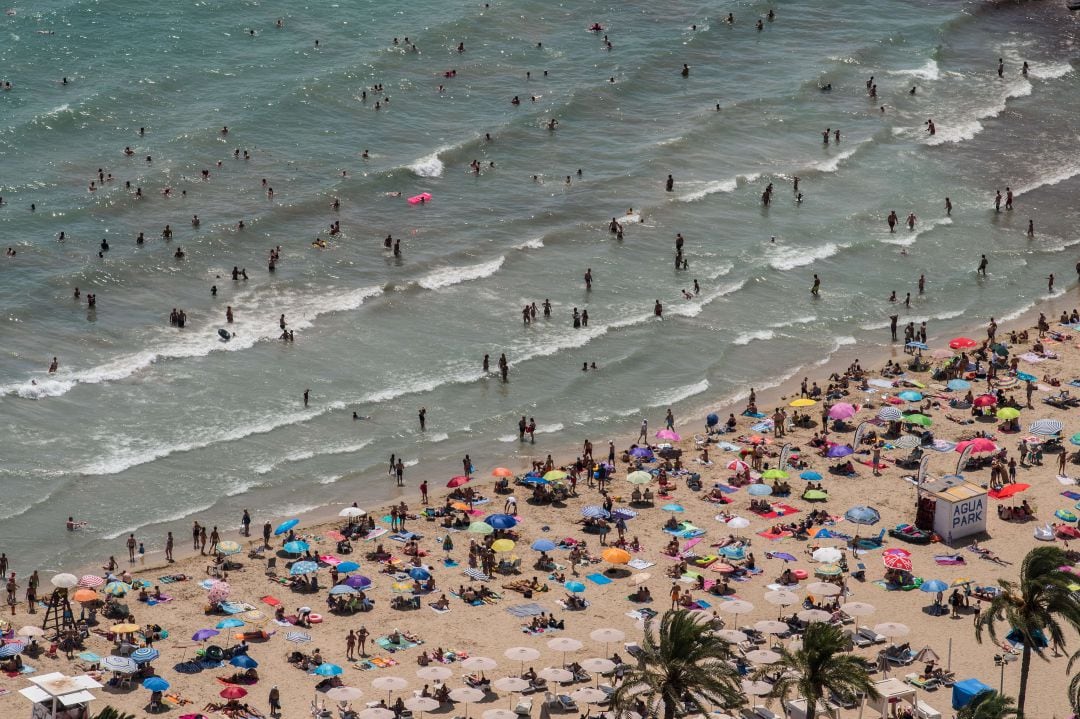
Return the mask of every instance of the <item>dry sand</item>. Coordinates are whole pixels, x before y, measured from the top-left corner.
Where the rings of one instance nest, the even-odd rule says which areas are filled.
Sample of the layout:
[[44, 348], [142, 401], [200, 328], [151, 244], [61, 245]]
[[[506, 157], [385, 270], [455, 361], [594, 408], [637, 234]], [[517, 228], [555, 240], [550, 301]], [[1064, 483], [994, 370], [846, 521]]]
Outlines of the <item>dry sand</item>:
[[[284, 639], [289, 629], [269, 621], [258, 626], [274, 634], [267, 642], [253, 643], [249, 654], [259, 661], [260, 682], [249, 688], [251, 705], [266, 713], [269, 687], [279, 685], [286, 717], [307, 716], [318, 678], [286, 663], [287, 652], [320, 649], [326, 661], [344, 666], [343, 683], [365, 690], [358, 705], [387, 696], [370, 685], [377, 677], [398, 676], [408, 681], [405, 697], [426, 684], [415, 676], [419, 651], [440, 647], [494, 658], [500, 665], [489, 678], [516, 673], [518, 665], [502, 655], [511, 646], [533, 646], [543, 654], [532, 666], [559, 665], [563, 655], [546, 648], [551, 637], [574, 637], [585, 643], [574, 659], [604, 656], [606, 647], [588, 638], [594, 628], [615, 627], [626, 631], [628, 641], [641, 637], [637, 621], [626, 614], [638, 607], [625, 599], [632, 589], [624, 577], [599, 587], [583, 576], [606, 569], [604, 563], [580, 571], [591, 606], [585, 611], [564, 611], [554, 602], [566, 593], [558, 586], [529, 600], [502, 588], [499, 576], [490, 585], [504, 596], [497, 604], [472, 607], [453, 597], [450, 613], [436, 614], [425, 597], [420, 611], [390, 610], [390, 578], [363, 556], [374, 544], [359, 542], [352, 557], [362, 564], [360, 572], [376, 579], [374, 611], [344, 617], [326, 613], [327, 569], [320, 570], [322, 589], [318, 596], [295, 594], [265, 577], [263, 562], [236, 555], [246, 568], [228, 574], [233, 600], [247, 602], [271, 616], [273, 610], [259, 599], [265, 595], [279, 596], [289, 611], [307, 604], [327, 619], [308, 630], [314, 641], [297, 645]], [[964, 577], [990, 585], [1000, 576], [1013, 578], [1025, 553], [1034, 546], [1033, 527], [1052, 520], [1054, 511], [1076, 504], [1060, 495], [1073, 480], [1057, 478], [1056, 455], [1048, 455], [1043, 466], [1019, 469], [1018, 480], [1032, 485], [1023, 497], [1038, 509], [1038, 522], [1014, 523], [998, 520], [992, 499], [983, 544], [1012, 565], [998, 566], [960, 547], [953, 550], [938, 544], [916, 546], [886, 539], [886, 547], [902, 546], [912, 552], [914, 575], [951, 582]], [[191, 705], [169, 708], [167, 715], [176, 716], [199, 710], [224, 687], [215, 679], [233, 673], [230, 666], [184, 675], [173, 666], [193, 655], [197, 644], [188, 639], [199, 628], [212, 627], [224, 617], [204, 615], [207, 558], [194, 555], [167, 566], [134, 566], [134, 576], [150, 580], [179, 571], [194, 579], [162, 587], [174, 600], [150, 608], [128, 597], [137, 622], [162, 624], [171, 636], [155, 645], [163, 653], [154, 666]], [[884, 575], [881, 550], [865, 555], [866, 582], [848, 581], [849, 601], [868, 602], [878, 610], [862, 624], [893, 621], [909, 625], [911, 647], [931, 646], [944, 659], [951, 643], [951, 665], [958, 678], [977, 677], [997, 688], [999, 672], [992, 658], [1001, 649], [974, 641], [972, 614], [935, 617], [925, 611], [933, 596], [919, 591], [886, 591], [873, 583]], [[882, 521], [873, 531], [914, 520], [915, 488], [892, 463], [876, 478], [868, 467], [857, 463], [857, 478], [837, 478], [825, 472], [831, 461], [805, 450], [802, 456], [827, 477], [828, 503], [811, 505], [797, 497], [805, 483], [792, 471], [793, 497], [782, 500], [800, 509], [795, 522], [816, 505], [837, 516], [855, 504], [871, 504], [881, 511]], [[733, 585], [738, 596], [756, 605], [748, 616], [723, 615], [729, 627], [777, 617], [777, 609], [762, 597], [785, 565], [781, 559], [765, 559], [766, 552], [788, 552], [799, 558], [790, 567], [815, 570], [804, 543], [789, 538], [771, 542], [757, 534], [778, 520], [761, 519], [748, 511], [749, 495], [741, 488], [724, 509], [752, 520], [750, 527], [737, 533], [749, 538], [763, 574]], [[537, 576], [552, 586], [546, 574], [530, 570], [536, 554], [527, 547], [538, 538], [580, 537], [597, 553], [597, 535], [582, 535], [575, 524], [584, 505], [602, 501], [595, 490], [579, 485], [579, 496], [557, 508], [524, 504], [527, 492], [517, 487], [522, 536], [514, 553], [523, 559], [523, 577]], [[631, 521], [628, 535], [638, 535], [646, 548], [634, 556], [656, 563], [647, 570], [656, 611], [667, 610], [673, 560], [660, 553], [670, 536], [660, 530], [668, 514], [660, 510], [661, 501]], [[391, 654], [369, 643], [368, 654], [394, 658], [396, 667], [360, 671], [345, 657], [345, 634], [366, 626], [373, 640], [396, 628], [418, 634], [425, 644]], [[1028, 698], [1029, 716], [1067, 716], [1065, 658], [1046, 663], [1036, 659]], [[454, 533], [456, 568], [442, 567], [441, 529], [435, 522], [411, 521], [408, 528], [422, 533], [440, 592], [470, 581], [463, 576], [470, 533]], [[687, 509], [681, 517], [707, 530], [699, 554], [732, 532], [713, 518], [720, 510], [680, 483], [673, 499]], [[1074, 333], [1067, 342], [1046, 342], [1062, 358], [1037, 364], [1021, 364], [1021, 370], [1068, 380], [1080, 376], [1080, 337]], [[522, 620], [506, 612], [507, 607], [533, 600], [566, 622], [566, 630], [533, 636], [521, 632]], [[133, 689], [99, 691], [98, 709], [108, 703], [143, 717], [150, 693], [136, 685]], [[1080, 427], [1067, 413], [1042, 403], [1051, 388], [1041, 382], [1034, 398], [1035, 409], [1022, 412], [1022, 427], [1043, 416], [1062, 420], [1067, 438]], [[0, 687], [12, 690], [0, 700], [0, 716], [23, 716], [29, 709], [16, 690], [27, 685], [26, 679], [0, 676]], [[954, 440], [977, 429], [995, 431], [996, 422], [964, 426], [945, 420], [945, 408], [932, 410], [936, 437]], [[701, 472], [705, 487], [731, 479], [724, 466], [735, 454], [713, 449], [714, 466], [705, 469], [689, 460], [688, 467]], [[39, 673], [76, 670], [62, 655], [26, 659]], [[889, 390], [866, 395], [853, 389], [851, 401], [863, 404], [868, 397], [875, 408], [861, 410], [854, 421], [873, 418]], [[930, 475], [953, 473], [958, 454], [931, 452]], [[947, 716], [951, 714], [949, 689], [925, 694], [922, 698]], [[611, 493], [628, 500], [631, 489], [622, 463]], [[966, 558], [966, 566], [938, 566], [932, 555], [956, 552]], [[514, 697], [507, 695], [469, 708], [470, 716], [489, 708], [510, 706]], [[101, 655], [109, 654], [113, 643], [93, 633], [86, 648]], [[1019, 664], [1005, 668], [1004, 690], [1016, 695]], [[314, 526], [300, 525], [298, 532], [319, 537], [345, 520]], [[813, 428], [790, 433], [785, 440], [806, 450]], [[28, 616], [20, 603], [13, 627], [40, 622], [42, 615]], [[1020, 435], [996, 435], [1014, 456]], [[451, 687], [462, 686], [463, 668], [452, 663]], [[725, 440], [747, 433], [752, 420], [739, 416], [739, 429]], [[797, 377], [785, 385], [788, 402], [799, 394]], [[503, 499], [482, 487], [494, 501], [483, 510], [501, 511]], [[690, 438], [683, 441], [685, 461], [698, 456]], [[190, 534], [177, 527], [177, 548], [184, 551]], [[988, 483], [989, 469], [968, 475], [974, 483]], [[334, 550], [332, 540], [315, 541], [320, 554]], [[851, 535], [857, 527], [842, 520], [836, 528]], [[414, 510], [420, 505], [413, 489], [405, 498]], [[715, 608], [722, 599], [694, 591]], [[567, 552], [555, 551], [555, 560], [567, 565]], [[761, 411], [771, 412], [774, 405], [759, 398]], [[884, 451], [885, 458], [906, 454], [907, 450]], [[231, 530], [221, 538], [246, 541]], [[980, 341], [985, 335], [981, 328], [968, 335]], [[930, 374], [908, 375], [930, 384]], [[401, 557], [401, 545], [384, 542]], [[871, 657], [880, 647], [856, 651]], [[1070, 462], [1069, 472], [1080, 477], [1080, 470]], [[810, 376], [824, 387], [826, 376]], [[492, 468], [480, 468], [480, 477], [486, 477]], [[809, 409], [817, 421], [821, 408]], [[369, 508], [379, 518], [386, 512]], [[709, 580], [722, 576], [706, 571]]]

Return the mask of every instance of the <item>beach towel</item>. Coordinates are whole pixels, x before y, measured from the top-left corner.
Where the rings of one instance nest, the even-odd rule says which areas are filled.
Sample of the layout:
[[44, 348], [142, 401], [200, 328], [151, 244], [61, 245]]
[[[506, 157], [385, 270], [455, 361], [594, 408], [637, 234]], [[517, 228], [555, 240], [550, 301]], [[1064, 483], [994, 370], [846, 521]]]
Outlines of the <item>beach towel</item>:
[[363, 537], [364, 541], [371, 541], [389, 532], [386, 528], [378, 527], [370, 531]]
[[450, 568], [457, 567], [459, 563], [451, 559], [444, 559], [443, 561], [444, 567]]
[[784, 538], [793, 536], [792, 532], [788, 531], [782, 531], [778, 533], [774, 533], [770, 531], [763, 531], [758, 533], [758, 535], [771, 540], [776, 540]]
[[716, 444], [716, 447], [724, 451], [741, 451], [741, 446], [725, 441], [721, 441]]
[[254, 610], [255, 606], [241, 602], [231, 602], [227, 601], [220, 604], [220, 608], [226, 613], [232, 615]]
[[709, 609], [711, 606], [707, 601], [700, 599], [694, 602], [687, 607], [690, 609], [695, 609], [702, 610]]
[[172, 574], [157, 578], [159, 583], [166, 584], [178, 582], [187, 580], [189, 578], [183, 574]]
[[463, 574], [478, 581], [488, 581], [492, 578], [479, 570], [474, 568], [466, 568], [463, 572]]
[[393, 652], [399, 651], [413, 647], [418, 646], [419, 642], [414, 642], [407, 640], [403, 637], [401, 643], [396, 644], [390, 641], [388, 636], [376, 638], [376, 643], [382, 648], [388, 651]]
[[747, 411], [742, 412], [742, 416], [757, 418], [762, 418], [766, 417], [765, 413], [760, 413], [762, 412], [755, 413]]
[[953, 566], [966, 564], [966, 562], [962, 556], [958, 555], [935, 555], [934, 559], [937, 564], [945, 566]]
[[1046, 360], [1044, 358], [1037, 355], [1032, 352], [1028, 352], [1023, 354], [1017, 355], [1019, 359], [1029, 363], [1040, 363]]
[[773, 420], [770, 419], [751, 425], [751, 430], [758, 433], [763, 433], [772, 432], [774, 425]]
[[640, 571], [648, 568], [649, 567], [654, 566], [655, 563], [639, 558], [635, 558], [628, 562], [627, 566]]
[[737, 492], [739, 490], [737, 488], [721, 483], [717, 483], [712, 486], [716, 489], [719, 489], [722, 493], [726, 493], [728, 494]]
[[593, 573], [595, 574], [586, 575], [586, 579], [597, 585], [604, 585], [612, 583], [612, 580], [600, 573]]
[[262, 602], [274, 607], [280, 606], [282, 603], [282, 601], [271, 595], [266, 595], [261, 598]]
[[954, 451], [956, 447], [956, 443], [951, 442], [939, 439], [934, 441], [934, 443], [925, 448], [940, 452], [950, 452]]
[[523, 603], [507, 607], [507, 611], [516, 617], [521, 618], [541, 615], [545, 613], [543, 608], [538, 603]]
[[1073, 491], [1069, 490], [1061, 493], [1061, 495], [1071, 500], [1075, 501], [1080, 500], [1080, 493]]
[[449, 607], [445, 609], [441, 609], [437, 607], [433, 604], [429, 604], [430, 609], [438, 614], [444, 614], [450, 612], [450, 608]]
[[637, 620], [643, 621], [657, 616], [658, 612], [648, 608], [642, 608], [642, 609], [630, 611], [625, 613], [627, 617]]

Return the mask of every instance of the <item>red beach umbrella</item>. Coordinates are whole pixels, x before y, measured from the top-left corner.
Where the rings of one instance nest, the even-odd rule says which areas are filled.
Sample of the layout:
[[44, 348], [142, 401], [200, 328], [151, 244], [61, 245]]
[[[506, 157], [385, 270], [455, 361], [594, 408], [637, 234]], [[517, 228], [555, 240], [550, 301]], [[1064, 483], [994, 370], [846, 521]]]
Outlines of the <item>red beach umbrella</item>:
[[446, 485], [449, 488], [454, 488], [459, 487], [469, 482], [471, 480], [467, 477], [462, 475], [453, 477]]
[[970, 349], [975, 347], [979, 344], [975, 340], [965, 337], [958, 337], [953, 339], [949, 343], [949, 347], [956, 350]]
[[219, 694], [221, 697], [232, 700], [239, 699], [247, 695], [248, 692], [243, 688], [235, 685], [231, 685], [222, 690]]

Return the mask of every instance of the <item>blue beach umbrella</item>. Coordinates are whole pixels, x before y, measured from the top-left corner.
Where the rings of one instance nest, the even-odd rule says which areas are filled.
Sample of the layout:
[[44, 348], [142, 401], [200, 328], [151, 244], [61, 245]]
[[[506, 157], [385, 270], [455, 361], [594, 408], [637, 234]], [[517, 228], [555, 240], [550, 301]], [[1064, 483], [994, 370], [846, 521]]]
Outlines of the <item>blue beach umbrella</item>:
[[820, 473], [812, 470], [808, 470], [801, 473], [800, 476], [803, 479], [809, 481], [820, 481], [824, 478]]
[[767, 496], [772, 494], [772, 490], [771, 486], [764, 484], [753, 484], [748, 487], [748, 493], [752, 496]]
[[971, 388], [971, 383], [965, 380], [959, 379], [953, 379], [948, 382], [947, 386], [950, 390], [959, 391], [963, 391]]
[[144, 680], [141, 687], [154, 692], [163, 692], [169, 689], [170, 685], [167, 681], [160, 677], [153, 676]]
[[853, 507], [845, 513], [844, 518], [853, 523], [863, 525], [872, 525], [880, 521], [880, 513], [874, 508], [862, 505]]
[[286, 543], [283, 547], [284, 551], [290, 554], [302, 554], [310, 548], [310, 545], [306, 542], [298, 540]]
[[129, 657], [137, 663], [144, 663], [152, 661], [156, 659], [160, 656], [160, 652], [156, 649], [149, 647], [141, 647], [134, 650]]
[[26, 645], [16, 642], [15, 643], [11, 643], [0, 646], [0, 657], [5, 658], [20, 654], [24, 649]]
[[284, 534], [299, 524], [300, 520], [296, 518], [292, 518], [282, 523], [274, 530], [274, 535], [277, 536]]
[[290, 575], [301, 575], [313, 573], [318, 571], [318, 566], [316, 562], [310, 561], [299, 561], [294, 563], [290, 569]]
[[230, 617], [222, 620], [216, 626], [217, 629], [224, 629], [240, 627], [244, 625], [244, 621]]
[[536, 551], [543, 552], [551, 551], [555, 550], [557, 545], [553, 541], [546, 539], [539, 539], [532, 543], [531, 548]]
[[518, 524], [517, 520], [514, 517], [507, 514], [492, 514], [483, 520], [493, 528], [503, 530], [512, 528]]
[[357, 589], [345, 584], [334, 585], [329, 591], [329, 594], [337, 596], [340, 595], [353, 595], [357, 593]]
[[585, 586], [583, 583], [575, 581], [569, 581], [564, 584], [565, 588], [572, 593], [576, 594], [585, 591]]
[[611, 515], [600, 506], [590, 505], [582, 508], [581, 513], [586, 518], [607, 518]]
[[258, 667], [258, 662], [244, 653], [233, 657], [229, 663], [233, 666], [245, 669]]
[[684, 506], [677, 504], [673, 503], [665, 505], [661, 508], [664, 512], [665, 511], [676, 513], [681, 513], [685, 511]]
[[941, 580], [933, 579], [934, 580], [925, 581], [920, 587], [920, 591], [928, 593], [934, 593], [946, 591], [949, 587], [949, 584]]
[[315, 668], [313, 673], [319, 676], [328, 677], [338, 676], [343, 673], [342, 667], [331, 663], [324, 663]]
[[714, 427], [719, 423], [719, 419], [718, 415], [714, 413], [707, 414], [706, 421], [707, 427]]
[[545, 485], [549, 484], [548, 480], [538, 476], [527, 476], [522, 480], [524, 485]]
[[359, 570], [361, 566], [357, 563], [352, 561], [347, 561], [341, 563], [336, 566], [337, 570], [342, 573], [347, 573]]
[[423, 567], [414, 567], [409, 570], [409, 576], [415, 580], [421, 581], [429, 579], [431, 575], [429, 571]]
[[923, 400], [923, 395], [919, 392], [911, 390], [907, 390], [899, 393], [899, 397], [904, 400], [910, 402], [915, 402]]

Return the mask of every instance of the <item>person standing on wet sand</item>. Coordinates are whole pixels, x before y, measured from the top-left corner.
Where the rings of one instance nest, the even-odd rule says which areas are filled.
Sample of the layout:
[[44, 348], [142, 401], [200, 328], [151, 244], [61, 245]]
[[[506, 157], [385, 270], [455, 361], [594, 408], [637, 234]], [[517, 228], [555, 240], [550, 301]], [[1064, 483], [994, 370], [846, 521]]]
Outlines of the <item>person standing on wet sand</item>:
[[418, 412], [418, 417], [420, 429], [422, 432], [426, 430], [426, 407], [421, 407]]
[[171, 531], [167, 532], [167, 537], [165, 547], [165, 552], [166, 560], [171, 563], [175, 561], [173, 557], [174, 540], [173, 535]]
[[305, 408], [309, 406], [309, 401], [310, 389], [305, 389], [303, 395], [303, 404]]
[[137, 542], [133, 533], [131, 533], [127, 539], [126, 544], [128, 551], [129, 557], [129, 561], [133, 563], [135, 560], [135, 551], [137, 546]]
[[404, 486], [403, 476], [404, 472], [404, 465], [403, 461], [399, 458], [395, 467], [396, 482], [398, 487]]
[[818, 275], [814, 273], [813, 278], [813, 284], [811, 290], [811, 294], [815, 297], [819, 296], [820, 284], [820, 279]]
[[251, 518], [249, 511], [244, 508], [241, 521], [242, 527], [242, 532], [243, 536], [248, 537], [250, 536], [250, 532]]
[[985, 254], [982, 254], [977, 270], [977, 274], [982, 274], [980, 275], [987, 276], [987, 271], [988, 261]]

